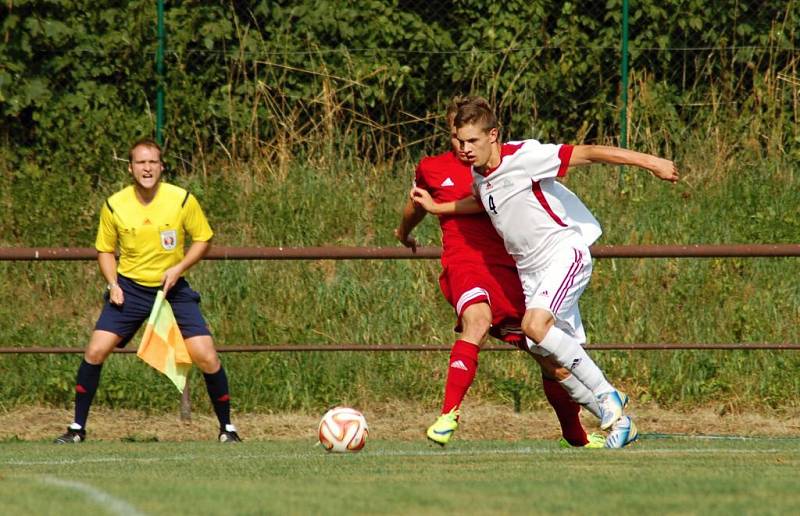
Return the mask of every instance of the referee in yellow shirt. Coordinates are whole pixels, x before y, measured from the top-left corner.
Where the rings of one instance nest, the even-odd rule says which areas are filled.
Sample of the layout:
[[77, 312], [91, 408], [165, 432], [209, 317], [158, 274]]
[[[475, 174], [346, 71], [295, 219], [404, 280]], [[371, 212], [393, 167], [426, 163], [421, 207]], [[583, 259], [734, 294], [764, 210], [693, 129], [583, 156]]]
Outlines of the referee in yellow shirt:
[[[107, 300], [100, 315], [78, 371], [76, 383], [75, 416], [66, 433], [56, 439], [55, 443], [79, 443], [86, 439], [86, 423], [91, 403], [98, 387], [102, 365], [114, 348], [125, 346], [149, 316], [158, 290], [163, 289], [170, 304], [192, 360], [203, 372], [208, 392], [220, 425], [219, 438], [220, 442], [239, 442], [240, 438], [230, 420], [230, 401], [227, 376], [215, 350], [213, 340], [199, 307], [200, 295], [192, 289], [182, 275], [205, 255], [209, 248], [213, 233], [196, 198], [184, 189], [160, 181], [163, 169], [160, 146], [149, 138], [134, 142], [129, 151], [129, 168], [134, 184], [110, 196], [102, 207], [96, 245], [100, 270], [108, 284]], [[185, 234], [191, 236], [191, 244], [184, 255]], [[120, 257], [119, 266], [114, 255], [118, 246]]]

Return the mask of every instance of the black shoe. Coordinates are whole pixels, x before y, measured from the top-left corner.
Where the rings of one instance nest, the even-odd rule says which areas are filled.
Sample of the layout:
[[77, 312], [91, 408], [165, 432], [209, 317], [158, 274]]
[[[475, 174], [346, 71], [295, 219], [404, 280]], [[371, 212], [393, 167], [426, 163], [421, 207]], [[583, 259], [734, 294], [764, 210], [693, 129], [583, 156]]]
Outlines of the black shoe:
[[223, 443], [233, 443], [242, 442], [242, 439], [238, 435], [235, 426], [230, 424], [225, 426], [225, 428], [220, 431], [218, 438], [219, 441]]
[[81, 429], [73, 429], [72, 427], [68, 427], [67, 432], [62, 435], [54, 440], [54, 444], [71, 444], [78, 443], [82, 442], [86, 440], [86, 434], [85, 430]]

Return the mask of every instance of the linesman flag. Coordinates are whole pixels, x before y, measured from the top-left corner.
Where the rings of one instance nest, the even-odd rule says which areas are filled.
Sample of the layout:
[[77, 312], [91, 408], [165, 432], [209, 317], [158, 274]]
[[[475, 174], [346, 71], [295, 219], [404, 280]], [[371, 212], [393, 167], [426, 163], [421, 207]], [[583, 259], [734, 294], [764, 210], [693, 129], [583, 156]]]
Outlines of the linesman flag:
[[171, 308], [165, 297], [163, 290], [159, 290], [156, 297], [143, 337], [136, 355], [151, 366], [165, 375], [175, 384], [179, 391], [183, 393], [187, 378], [192, 362]]

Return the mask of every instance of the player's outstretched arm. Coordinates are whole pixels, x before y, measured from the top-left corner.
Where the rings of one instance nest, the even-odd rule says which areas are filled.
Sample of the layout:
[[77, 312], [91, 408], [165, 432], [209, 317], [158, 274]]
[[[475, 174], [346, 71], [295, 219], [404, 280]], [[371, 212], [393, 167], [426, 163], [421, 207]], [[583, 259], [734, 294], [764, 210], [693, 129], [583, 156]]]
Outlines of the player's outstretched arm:
[[440, 203], [435, 202], [427, 191], [421, 188], [415, 187], [410, 191], [410, 196], [414, 203], [420, 206], [430, 213], [437, 215], [472, 214], [483, 212], [483, 207], [477, 199], [471, 196], [455, 201]]
[[569, 163], [570, 167], [599, 163], [634, 166], [648, 170], [655, 176], [666, 181], [677, 182], [680, 176], [673, 161], [648, 154], [616, 147], [592, 145], [575, 145]]
[[426, 210], [409, 199], [403, 207], [401, 222], [394, 231], [395, 237], [406, 247], [411, 248], [414, 253], [418, 245], [415, 238], [410, 235], [413, 230], [424, 218], [427, 214]]

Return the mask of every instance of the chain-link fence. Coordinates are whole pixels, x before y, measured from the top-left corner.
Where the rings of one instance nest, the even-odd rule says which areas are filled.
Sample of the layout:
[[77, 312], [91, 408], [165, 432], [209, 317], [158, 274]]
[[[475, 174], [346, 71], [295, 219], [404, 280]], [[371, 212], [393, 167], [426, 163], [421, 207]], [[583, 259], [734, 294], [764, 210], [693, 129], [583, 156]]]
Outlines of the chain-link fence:
[[[41, 4], [25, 1], [6, 5], [0, 85], [6, 147], [64, 147], [76, 133], [103, 144], [103, 135], [127, 141], [144, 127], [154, 132], [156, 87], [160, 82], [166, 95], [164, 133], [172, 151], [189, 162], [216, 151], [244, 159], [256, 155], [279, 161], [299, 151], [310, 153], [347, 145], [366, 158], [383, 159], [409, 151], [416, 153], [441, 145], [442, 113], [446, 100], [456, 93], [482, 94], [497, 106], [508, 136], [585, 141], [670, 145], [697, 128], [731, 125], [749, 145], [793, 151], [797, 146], [797, 40], [798, 22], [797, 1], [683, 0], [593, 3], [466, 0], [455, 2], [432, 2], [420, 0], [262, 1], [226, 3], [178, 2], [165, 5], [164, 77], [156, 77], [154, 63], [158, 50], [154, 3], [142, 0], [128, 2], [125, 7], [71, 6], [78, 0]], [[624, 11], [628, 10], [629, 39], [623, 39]], [[625, 54], [629, 56], [629, 69], [623, 74]]]
[[[349, 129], [362, 154], [378, 158], [440, 144], [443, 106], [454, 93], [484, 94], [498, 109], [508, 136], [644, 144], [652, 146], [670, 145], [698, 126], [723, 124], [735, 126], [743, 141], [781, 147], [795, 143], [797, 131], [796, 43], [798, 24], [795, 2], [766, 2], [745, 4], [732, 0], [707, 4], [701, 1], [635, 2], [631, 7], [623, 0], [581, 6], [567, 2], [506, 2], [500, 4], [475, 0], [449, 4], [409, 0], [398, 2], [343, 2], [289, 7], [279, 12], [286, 24], [278, 33], [265, 29], [242, 35], [238, 54], [228, 53], [227, 58], [254, 72], [250, 79], [269, 104], [259, 134], [270, 134], [269, 119], [276, 119], [278, 127], [313, 128], [324, 139], [331, 138], [335, 127]], [[258, 26], [259, 9], [235, 13], [240, 22], [249, 17]], [[304, 29], [293, 33], [289, 28], [298, 24]]]

